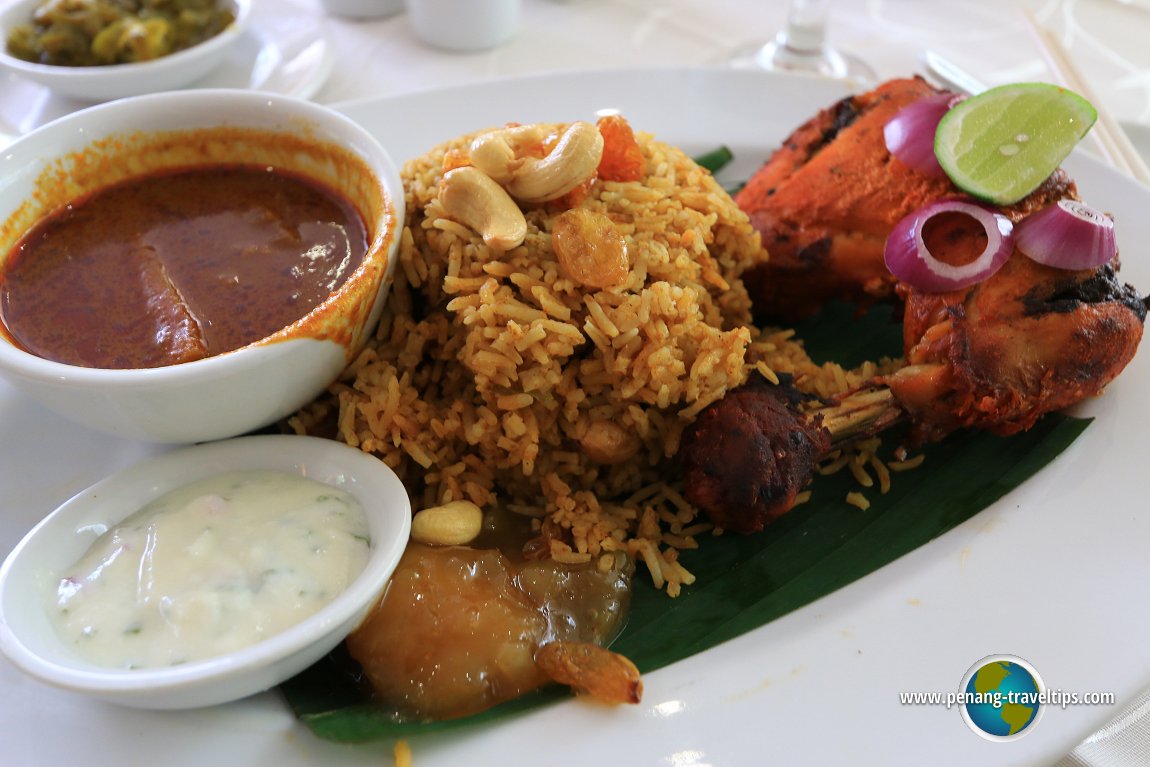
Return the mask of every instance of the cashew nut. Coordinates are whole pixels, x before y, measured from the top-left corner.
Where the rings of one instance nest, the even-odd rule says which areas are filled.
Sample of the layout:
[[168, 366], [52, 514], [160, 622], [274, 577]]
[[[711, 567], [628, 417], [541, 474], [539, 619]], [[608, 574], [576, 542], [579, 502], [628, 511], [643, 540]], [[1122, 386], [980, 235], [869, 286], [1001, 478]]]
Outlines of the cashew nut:
[[637, 454], [641, 446], [641, 440], [622, 426], [612, 421], [598, 420], [591, 423], [579, 443], [583, 452], [590, 460], [603, 464], [618, 464], [629, 460]]
[[579, 121], [571, 124], [564, 132], [556, 145], [548, 155], [542, 158], [524, 157], [518, 168], [513, 171], [511, 179], [506, 183], [507, 190], [515, 199], [525, 202], [546, 202], [560, 197], [574, 189], [594, 174], [602, 158], [604, 142], [597, 126], [584, 121]]
[[483, 520], [482, 510], [476, 504], [463, 500], [448, 503], [443, 505], [424, 509], [415, 514], [412, 520], [410, 533], [412, 538], [419, 542], [431, 545], [464, 545], [474, 540], [481, 532]]
[[485, 243], [494, 250], [505, 251], [515, 247], [522, 243], [526, 235], [526, 221], [523, 213], [515, 202], [500, 185], [479, 169], [468, 165], [448, 171], [440, 182], [439, 199], [447, 215], [472, 229], [482, 236]]
[[514, 174], [524, 162], [524, 158], [519, 156], [521, 151], [527, 147], [540, 144], [545, 136], [544, 127], [539, 125], [520, 125], [487, 132], [475, 138], [469, 148], [469, 155], [472, 164], [500, 184], [507, 184]]

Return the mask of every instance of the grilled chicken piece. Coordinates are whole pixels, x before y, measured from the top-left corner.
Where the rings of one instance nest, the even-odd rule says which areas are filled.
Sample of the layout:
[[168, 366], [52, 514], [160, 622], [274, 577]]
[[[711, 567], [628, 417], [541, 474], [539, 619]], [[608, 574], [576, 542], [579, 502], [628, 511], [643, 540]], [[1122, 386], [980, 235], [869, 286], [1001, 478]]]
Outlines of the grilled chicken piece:
[[[902, 299], [906, 367], [815, 410], [791, 389], [757, 384], [737, 389], [702, 412], [685, 434], [679, 456], [686, 480], [685, 495], [721, 527], [742, 532], [755, 532], [788, 510], [827, 449], [909, 418], [911, 442], [937, 440], [958, 428], [975, 428], [1005, 435], [1029, 428], [1043, 414], [1073, 405], [1100, 392], [1132, 360], [1142, 336], [1148, 301], [1116, 278], [1117, 261], [1092, 270], [1066, 271], [1039, 265], [1016, 251], [992, 277], [962, 290], [932, 295], [898, 283], [886, 270], [882, 252], [889, 232], [903, 216], [932, 200], [957, 194], [948, 182], [928, 178], [891, 158], [882, 139], [882, 126], [901, 106], [933, 92], [922, 80], [899, 80], [834, 105], [797, 130], [737, 198], [761, 232], [771, 258], [744, 275], [759, 316], [812, 315], [831, 297], [865, 303], [884, 298]], [[927, 243], [938, 258], [959, 264], [983, 249], [984, 233], [953, 218], [940, 217]], [[1058, 199], [1077, 196], [1073, 181], [1059, 169], [1027, 199], [1001, 211], [1016, 221]]]
[[808, 484], [818, 463], [837, 445], [877, 433], [902, 419], [904, 412], [897, 407], [888, 388], [877, 385], [860, 389], [830, 407], [807, 409], [821, 403], [790, 385], [790, 379], [780, 375], [780, 385], [772, 385], [757, 377], [705, 409], [685, 431], [678, 455], [684, 474], [686, 499], [704, 511], [715, 526], [745, 534], [759, 531], [795, 506], [797, 494]]
[[808, 483], [817, 464], [833, 447], [875, 434], [896, 423], [910, 420], [909, 443], [933, 441], [961, 428], [978, 428], [1005, 435], [1029, 428], [1043, 414], [1070, 406], [1098, 393], [1132, 360], [1142, 335], [1148, 304], [1134, 289], [1117, 281], [1113, 266], [1074, 272], [1044, 267], [1016, 252], [994, 276], [965, 290], [934, 294], [898, 287], [905, 300], [904, 335], [908, 365], [890, 376], [880, 377], [833, 403], [816, 409], [800, 408], [804, 396], [787, 387], [753, 383], [735, 390], [703, 411], [685, 433], [679, 456], [685, 482], [684, 497], [704, 511], [715, 525], [738, 532], [756, 532], [793, 507], [797, 493]]
[[915, 435], [920, 441], [936, 440], [959, 428], [976, 428], [1006, 435], [1030, 428], [1042, 414], [1070, 406], [1099, 393], [1132, 360], [1142, 336], [1147, 304], [1131, 286], [1118, 283], [1113, 265], [1082, 271], [1066, 271], [1045, 267], [1016, 252], [992, 278], [961, 291], [933, 294], [898, 286], [905, 303], [903, 326], [907, 366], [883, 379], [914, 422]]
[[798, 408], [806, 396], [788, 385], [772, 386], [755, 377], [752, 383], [731, 391], [721, 400], [702, 411], [684, 434], [679, 452], [688, 500], [705, 511], [715, 526], [743, 533], [758, 531], [794, 506], [797, 495], [809, 481], [815, 467], [831, 445], [831, 436], [818, 416], [805, 417]]
[[[888, 153], [883, 134], [884, 125], [904, 106], [939, 92], [920, 78], [892, 80], [869, 92], [840, 100], [797, 129], [734, 197], [761, 235], [769, 259], [742, 275], [760, 318], [788, 321], [814, 315], [828, 300], [837, 299], [861, 305], [894, 298], [895, 280], [885, 268], [882, 251], [888, 234], [899, 220], [928, 202], [946, 197], [965, 197], [946, 179], [932, 177], [904, 165]], [[1015, 221], [1057, 199], [1076, 196], [1075, 184], [1060, 169], [1026, 199], [1001, 211]]]

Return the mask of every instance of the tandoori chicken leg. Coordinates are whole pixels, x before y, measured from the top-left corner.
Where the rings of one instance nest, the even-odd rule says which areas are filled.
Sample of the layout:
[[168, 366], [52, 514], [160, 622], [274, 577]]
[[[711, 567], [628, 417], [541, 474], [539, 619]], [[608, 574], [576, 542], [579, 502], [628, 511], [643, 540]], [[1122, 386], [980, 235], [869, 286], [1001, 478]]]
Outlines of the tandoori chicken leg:
[[[789, 510], [829, 448], [861, 435], [870, 436], [899, 421], [910, 421], [909, 443], [936, 440], [959, 428], [977, 428], [1004, 435], [1030, 428], [1040, 416], [1097, 395], [1132, 360], [1142, 336], [1148, 301], [1115, 277], [1119, 259], [1092, 270], [1068, 271], [1040, 265], [1017, 251], [989, 278], [960, 290], [932, 294], [898, 282], [886, 269], [882, 252], [887, 237], [899, 219], [923, 204], [960, 193], [948, 182], [905, 167], [886, 150], [882, 127], [903, 105], [935, 93], [923, 80], [894, 80], [871, 92], [839, 102], [799, 128], [736, 197], [761, 233], [770, 257], [743, 276], [760, 317], [795, 317], [815, 314], [828, 299], [844, 299], [863, 304], [886, 299], [902, 300], [905, 367], [870, 381], [832, 403], [814, 403], [789, 387], [757, 382], [733, 391], [703, 411], [685, 433], [679, 455], [685, 478], [685, 495], [719, 526], [741, 532], [755, 532]], [[931, 250], [945, 261], [982, 250], [982, 230], [951, 219], [932, 234]], [[1074, 182], [1059, 169], [1025, 200], [1001, 211], [1016, 222], [1060, 198], [1077, 196]]]

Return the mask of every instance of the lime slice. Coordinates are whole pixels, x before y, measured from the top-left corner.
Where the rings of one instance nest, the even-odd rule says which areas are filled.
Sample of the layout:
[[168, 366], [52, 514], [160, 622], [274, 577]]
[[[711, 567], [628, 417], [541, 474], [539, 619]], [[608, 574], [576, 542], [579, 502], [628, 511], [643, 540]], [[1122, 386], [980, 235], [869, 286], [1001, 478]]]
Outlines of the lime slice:
[[1044, 83], [1019, 83], [996, 87], [958, 103], [940, 120], [935, 137], [935, 154], [942, 168], [957, 187], [977, 198], [1001, 205], [1016, 203], [1034, 190], [1060, 165], [1097, 119], [1097, 111], [1086, 99], [1067, 89]]

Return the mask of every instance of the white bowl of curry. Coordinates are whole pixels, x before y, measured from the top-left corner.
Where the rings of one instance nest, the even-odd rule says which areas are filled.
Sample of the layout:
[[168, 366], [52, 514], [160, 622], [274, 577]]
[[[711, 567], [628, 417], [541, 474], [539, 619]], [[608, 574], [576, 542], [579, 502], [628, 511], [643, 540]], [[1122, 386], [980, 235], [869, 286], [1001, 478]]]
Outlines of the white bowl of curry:
[[268, 425], [296, 410], [330, 384], [357, 353], [376, 323], [391, 280], [403, 212], [401, 180], [387, 152], [360, 126], [333, 111], [302, 100], [243, 91], [201, 90], [148, 95], [93, 107], [47, 125], [11, 145], [0, 161], [0, 292], [0, 375], [53, 410], [95, 429], [142, 440], [179, 443], [222, 439]]

